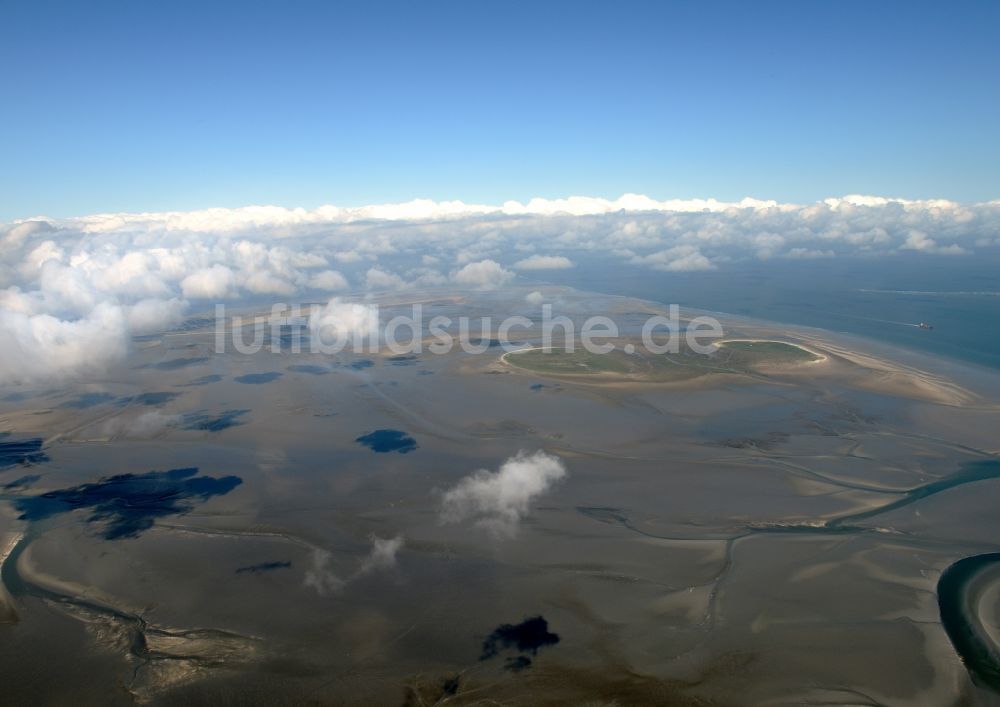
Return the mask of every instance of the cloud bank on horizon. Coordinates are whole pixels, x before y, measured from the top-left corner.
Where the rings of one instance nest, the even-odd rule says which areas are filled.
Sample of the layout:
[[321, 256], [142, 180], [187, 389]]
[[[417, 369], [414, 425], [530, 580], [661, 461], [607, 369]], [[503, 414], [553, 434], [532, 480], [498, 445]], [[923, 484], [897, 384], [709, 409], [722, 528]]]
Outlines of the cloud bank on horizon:
[[929, 257], [961, 257], [1000, 247], [1000, 200], [968, 204], [937, 199], [919, 201], [855, 195], [803, 205], [749, 199], [731, 203], [708, 199], [658, 201], [630, 193], [615, 200], [583, 197], [506, 203], [496, 206], [422, 200], [351, 208], [324, 206], [311, 210], [264, 206], [179, 212], [102, 214], [62, 219], [31, 218], [0, 226], [0, 333], [6, 345], [0, 349], [0, 383], [97, 373], [127, 354], [132, 336], [175, 327], [188, 312], [207, 309], [213, 302], [308, 297], [444, 286], [488, 289], [574, 267], [578, 261], [594, 257], [668, 273], [717, 270], [753, 260], [889, 256], [913, 252]]

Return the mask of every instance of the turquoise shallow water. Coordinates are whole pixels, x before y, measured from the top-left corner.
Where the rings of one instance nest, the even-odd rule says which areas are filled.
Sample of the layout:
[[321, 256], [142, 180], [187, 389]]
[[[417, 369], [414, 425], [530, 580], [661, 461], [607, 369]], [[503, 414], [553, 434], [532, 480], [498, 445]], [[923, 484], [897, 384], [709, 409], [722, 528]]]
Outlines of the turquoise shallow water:
[[[828, 259], [813, 261], [771, 261], [723, 266], [716, 271], [685, 273], [657, 272], [644, 268], [583, 261], [574, 269], [549, 276], [550, 281], [605, 292], [777, 322], [815, 327], [832, 331], [844, 332], [1000, 370], [1000, 259], [915, 255], [888, 259]], [[919, 329], [919, 322], [931, 323], [933, 330]]]

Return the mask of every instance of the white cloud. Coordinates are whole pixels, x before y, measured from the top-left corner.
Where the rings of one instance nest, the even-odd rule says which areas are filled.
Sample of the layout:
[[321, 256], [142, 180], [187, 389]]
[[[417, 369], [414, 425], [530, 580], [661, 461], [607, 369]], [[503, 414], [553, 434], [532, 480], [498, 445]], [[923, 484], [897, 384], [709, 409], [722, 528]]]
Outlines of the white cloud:
[[127, 308], [127, 321], [132, 334], [143, 334], [160, 332], [178, 325], [183, 321], [183, 315], [187, 305], [185, 301], [175, 298], [168, 300], [148, 299], [142, 300]]
[[370, 554], [366, 557], [358, 571], [358, 575], [366, 574], [375, 571], [392, 569], [396, 564], [397, 555], [404, 545], [404, 538], [400, 536], [384, 539], [372, 535], [373, 546]]
[[720, 212], [729, 209], [754, 209], [783, 208], [775, 202], [746, 198], [738, 202], [726, 202], [713, 199], [673, 199], [658, 201], [643, 195], [626, 194], [614, 200], [579, 196], [557, 199], [534, 198], [525, 203], [510, 200], [500, 206], [469, 204], [459, 201], [437, 201], [417, 199], [408, 202], [354, 207], [321, 206], [312, 210], [271, 206], [251, 206], [231, 209], [217, 208], [183, 212], [121, 213], [97, 214], [67, 219], [73, 226], [88, 233], [104, 233], [120, 231], [142, 231], [216, 233], [249, 233], [262, 228], [298, 228], [332, 223], [343, 224], [374, 220], [403, 221], [430, 221], [442, 219], [456, 219], [487, 215], [507, 215], [511, 216], [594, 215], [625, 211], [694, 212]]
[[515, 263], [513, 268], [524, 270], [568, 269], [573, 267], [573, 263], [568, 257], [560, 256], [533, 255]]
[[64, 251], [60, 248], [51, 240], [46, 240], [40, 244], [27, 254], [21, 268], [29, 276], [40, 269], [45, 262], [52, 260], [58, 262], [62, 262], [65, 256]]
[[196, 299], [223, 299], [235, 296], [235, 279], [233, 271], [227, 266], [216, 264], [208, 268], [203, 268], [187, 276], [181, 283], [181, 289], [185, 297]]
[[448, 279], [438, 271], [427, 268], [417, 268], [407, 273], [407, 277], [414, 278], [406, 285], [414, 287], [437, 287], [447, 284]]
[[348, 289], [349, 285], [346, 279], [340, 272], [333, 270], [326, 270], [315, 274], [309, 279], [308, 286], [310, 289], [323, 290], [321, 291], [331, 292]]
[[404, 547], [404, 539], [402, 535], [385, 539], [372, 535], [372, 548], [355, 572], [344, 579], [334, 572], [332, 554], [328, 551], [316, 548], [312, 551], [310, 567], [305, 572], [304, 585], [314, 590], [321, 596], [328, 596], [340, 591], [350, 583], [359, 578], [374, 572], [391, 570], [396, 566], [398, 553]]
[[138, 439], [147, 439], [152, 438], [169, 428], [177, 425], [181, 419], [181, 415], [171, 414], [166, 414], [158, 410], [153, 410], [134, 416], [127, 415], [113, 418], [104, 423], [101, 430], [105, 436], [114, 437], [121, 436]]
[[509, 214], [524, 214], [547, 215], [559, 214], [580, 215], [602, 214], [623, 211], [706, 212], [723, 211], [730, 208], [747, 209], [761, 209], [778, 207], [776, 202], [746, 198], [739, 202], [723, 202], [713, 199], [696, 199], [684, 200], [678, 199], [658, 201], [643, 195], [626, 194], [615, 200], [575, 196], [564, 199], [553, 200], [537, 198], [530, 200], [525, 206], [515, 201], [508, 201], [503, 206], [503, 212]]
[[40, 233], [47, 233], [55, 230], [53, 225], [47, 221], [39, 220], [26, 220], [9, 227], [0, 240], [0, 248], [4, 249], [20, 247], [30, 236]]
[[913, 250], [926, 253], [950, 255], [961, 255], [968, 252], [960, 246], [953, 244], [946, 246], [939, 245], [934, 239], [929, 237], [926, 233], [918, 230], [911, 230], [901, 248], [905, 250]]
[[525, 301], [529, 304], [536, 306], [541, 305], [545, 299], [543, 294], [539, 291], [533, 291], [525, 296]]
[[0, 358], [0, 381], [8, 382], [15, 381], [49, 380], [73, 376], [101, 374], [112, 364], [124, 358], [128, 350], [127, 325], [121, 308], [110, 304], [98, 304], [86, 317], [73, 320], [63, 320], [48, 314], [29, 315], [19, 311], [0, 309], [0, 331], [3, 337], [3, 354]]
[[690, 245], [680, 245], [644, 256], [636, 256], [632, 258], [632, 263], [650, 265], [657, 270], [676, 272], [710, 270], [715, 269], [715, 265], [694, 246]]
[[250, 274], [246, 279], [243, 286], [250, 292], [257, 294], [268, 294], [282, 296], [289, 296], [297, 291], [296, 286], [267, 270], [262, 270]]
[[451, 278], [456, 284], [476, 287], [484, 289], [490, 289], [504, 285], [514, 278], [515, 274], [502, 268], [499, 263], [490, 259], [486, 259], [476, 262], [470, 263], [453, 273]]
[[339, 591], [345, 586], [346, 582], [338, 577], [333, 571], [332, 554], [326, 550], [314, 549], [311, 556], [311, 566], [305, 571], [304, 582], [305, 586], [313, 589], [321, 596], [327, 596]]
[[834, 257], [835, 253], [831, 250], [822, 250], [797, 247], [789, 250], [782, 256], [791, 259], [810, 259]]
[[397, 274], [372, 267], [368, 270], [365, 276], [366, 288], [372, 290], [395, 290], [405, 288], [406, 284], [405, 280]]
[[466, 477], [444, 494], [440, 519], [446, 523], [456, 523], [468, 520], [498, 535], [510, 535], [515, 532], [520, 521], [528, 512], [532, 501], [545, 492], [566, 475], [565, 466], [559, 458], [540, 451], [530, 455], [523, 451], [505, 461], [496, 473], [481, 469]]
[[354, 263], [363, 260], [365, 256], [362, 255], [355, 250], [351, 250], [347, 251], [336, 252], [333, 257], [340, 262], [347, 264]]
[[311, 336], [317, 338], [323, 344], [331, 347], [354, 340], [373, 340], [378, 335], [379, 319], [378, 310], [375, 305], [346, 302], [337, 297], [330, 299], [327, 305], [311, 316], [309, 322]]
[[84, 315], [92, 310], [104, 298], [90, 278], [80, 269], [68, 266], [49, 260], [42, 264], [37, 285], [47, 311], [58, 313], [69, 313]]

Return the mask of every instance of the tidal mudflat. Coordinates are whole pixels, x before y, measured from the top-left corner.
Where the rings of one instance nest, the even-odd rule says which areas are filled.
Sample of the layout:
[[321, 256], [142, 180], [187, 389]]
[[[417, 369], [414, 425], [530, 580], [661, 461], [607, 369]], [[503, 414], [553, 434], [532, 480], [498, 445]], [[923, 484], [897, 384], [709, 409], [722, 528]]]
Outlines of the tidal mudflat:
[[[1000, 499], [1000, 375], [823, 331], [722, 318], [726, 336], [711, 356], [685, 351], [660, 359], [621, 353], [604, 359], [531, 352], [539, 343], [530, 330], [514, 332], [521, 352], [505, 353], [491, 328], [476, 335], [485, 352], [216, 355], [210, 321], [149, 341], [106, 380], [40, 393], [0, 390], [0, 673], [13, 703], [141, 704], [547, 704], [602, 702], [629, 704], [988, 704], [995, 701], [1000, 607], [996, 505]], [[662, 312], [655, 303], [552, 288], [543, 294], [573, 320], [604, 313], [625, 322], [618, 344], [636, 343], [642, 317]], [[480, 294], [426, 293], [423, 305], [447, 316], [539, 316], [521, 291]], [[549, 460], [547, 481], [524, 503], [489, 505], [482, 490], [524, 472], [533, 458]], [[386, 312], [409, 302], [385, 298]]]

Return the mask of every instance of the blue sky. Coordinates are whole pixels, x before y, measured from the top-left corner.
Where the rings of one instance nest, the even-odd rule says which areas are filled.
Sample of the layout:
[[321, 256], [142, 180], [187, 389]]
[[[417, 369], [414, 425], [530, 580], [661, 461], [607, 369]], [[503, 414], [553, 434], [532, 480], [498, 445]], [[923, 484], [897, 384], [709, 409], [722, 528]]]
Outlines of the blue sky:
[[265, 203], [311, 207], [324, 203], [348, 205], [426, 198], [487, 202], [578, 194], [613, 197], [628, 191], [663, 198], [752, 196], [802, 202], [845, 193], [980, 200], [1000, 197], [1000, 2], [568, 3], [407, 2], [403, 3], [122, 2], [64, 3], [3, 1], [0, 5], [0, 221], [40, 214], [58, 217], [92, 212], [185, 209]]

